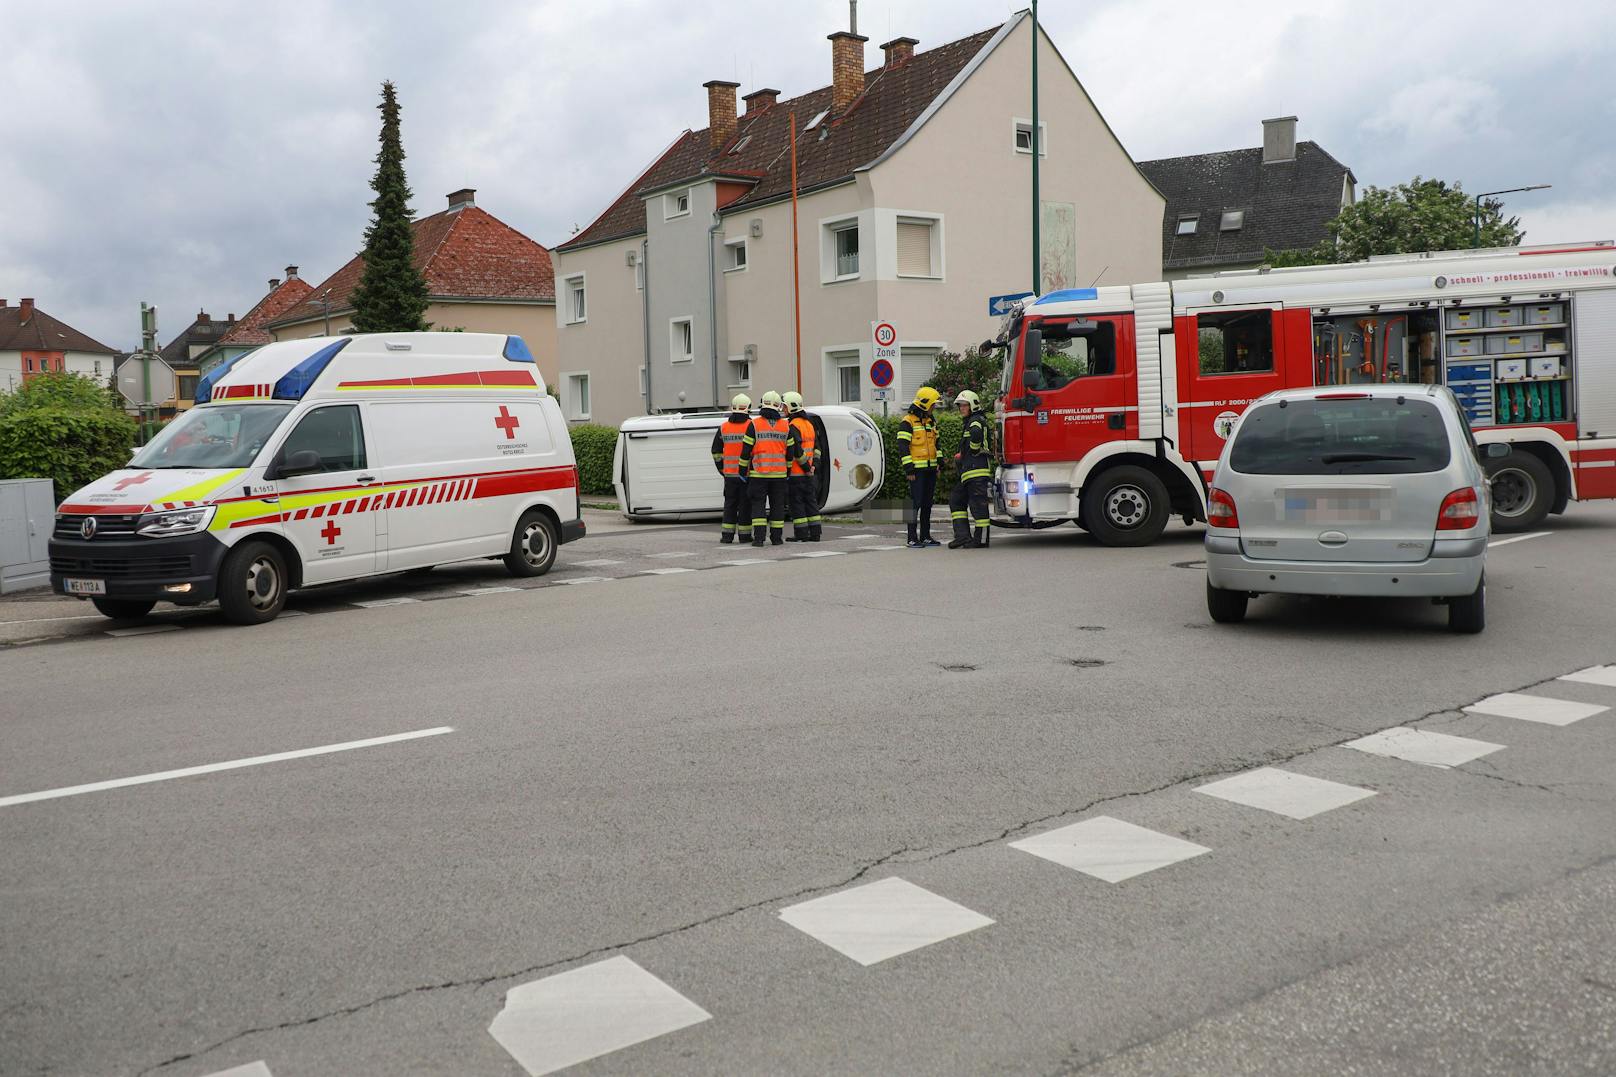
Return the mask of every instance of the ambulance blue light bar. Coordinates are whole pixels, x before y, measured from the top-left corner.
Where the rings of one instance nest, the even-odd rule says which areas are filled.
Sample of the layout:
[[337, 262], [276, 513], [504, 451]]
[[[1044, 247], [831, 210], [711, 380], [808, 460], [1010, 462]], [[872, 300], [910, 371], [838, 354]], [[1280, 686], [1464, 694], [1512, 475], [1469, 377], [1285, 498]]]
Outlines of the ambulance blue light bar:
[[1035, 300], [1033, 305], [1042, 305], [1048, 303], [1098, 300], [1098, 292], [1096, 288], [1079, 288], [1058, 290], [1039, 297]]
[[334, 356], [348, 344], [352, 338], [347, 338], [326, 346], [297, 364], [275, 384], [271, 396], [276, 399], [300, 400], [306, 393]]
[[535, 358], [521, 336], [508, 335], [503, 354], [507, 360], [517, 362], [536, 363]]

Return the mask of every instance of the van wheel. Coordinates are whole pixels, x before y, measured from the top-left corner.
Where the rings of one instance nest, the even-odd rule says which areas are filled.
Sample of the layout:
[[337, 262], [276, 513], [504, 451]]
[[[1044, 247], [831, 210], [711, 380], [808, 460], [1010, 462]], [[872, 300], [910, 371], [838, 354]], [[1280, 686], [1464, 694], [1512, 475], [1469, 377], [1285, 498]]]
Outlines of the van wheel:
[[1492, 485], [1491, 530], [1502, 533], [1525, 531], [1538, 526], [1548, 514], [1555, 498], [1555, 482], [1547, 466], [1536, 455], [1518, 448], [1506, 457], [1488, 460], [1486, 469]]
[[114, 620], [132, 620], [144, 617], [155, 607], [155, 601], [128, 599], [100, 598], [92, 598], [92, 603], [99, 613]]
[[1475, 591], [1469, 595], [1451, 599], [1449, 603], [1449, 629], [1455, 633], [1476, 634], [1484, 630], [1486, 624], [1485, 607], [1486, 584], [1484, 573]]
[[1215, 622], [1223, 624], [1240, 623], [1245, 619], [1250, 595], [1246, 592], [1217, 588], [1207, 581], [1206, 588], [1206, 597], [1209, 614]]
[[265, 623], [275, 618], [284, 606], [288, 590], [288, 575], [283, 556], [276, 547], [264, 541], [248, 541], [240, 544], [226, 556], [220, 571], [219, 584], [219, 601], [224, 617], [233, 624], [248, 625]]
[[505, 565], [512, 574], [519, 577], [541, 576], [549, 571], [556, 557], [557, 539], [556, 529], [547, 516], [536, 509], [525, 514], [518, 523], [514, 533], [510, 552], [504, 558]]
[[1154, 542], [1164, 531], [1168, 517], [1169, 499], [1165, 485], [1153, 472], [1139, 466], [1123, 465], [1106, 471], [1087, 485], [1082, 498], [1082, 518], [1087, 529], [1102, 545], [1122, 547], [1144, 546]]

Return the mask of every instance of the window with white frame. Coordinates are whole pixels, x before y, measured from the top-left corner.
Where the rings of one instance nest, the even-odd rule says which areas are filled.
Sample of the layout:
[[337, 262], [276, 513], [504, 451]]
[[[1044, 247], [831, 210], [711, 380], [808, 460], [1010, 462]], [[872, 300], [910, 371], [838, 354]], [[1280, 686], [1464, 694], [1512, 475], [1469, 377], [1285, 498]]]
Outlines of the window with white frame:
[[862, 390], [862, 364], [860, 354], [856, 351], [830, 353], [829, 359], [834, 378], [833, 389], [837, 395], [835, 399], [844, 404], [855, 404], [861, 402]]
[[591, 417], [590, 386], [590, 376], [588, 371], [582, 372], [566, 372], [562, 374], [562, 407], [568, 421], [588, 421]]
[[826, 283], [857, 278], [860, 274], [860, 244], [859, 223], [856, 217], [827, 223], [824, 227], [822, 238], [822, 281]]
[[587, 309], [585, 279], [585, 274], [577, 274], [564, 279], [564, 315], [566, 324], [577, 324], [587, 322]]
[[750, 387], [751, 381], [751, 362], [743, 355], [729, 356], [729, 364], [730, 374], [729, 387], [736, 388]]
[[666, 220], [689, 215], [691, 207], [691, 196], [689, 188], [681, 191], [671, 192], [664, 195], [664, 214]]
[[688, 362], [693, 360], [693, 319], [687, 316], [670, 320], [670, 357], [672, 362]]
[[746, 236], [725, 241], [723, 268], [725, 272], [744, 270], [748, 267], [748, 250]]
[[939, 350], [934, 347], [902, 347], [900, 351], [899, 368], [901, 392], [907, 396], [911, 396], [919, 389], [927, 384], [934, 375]]
[[100, 377], [103, 371], [102, 360], [94, 360], [94, 374], [96, 377]]
[[942, 276], [940, 219], [928, 217], [898, 217], [896, 224], [896, 273], [901, 277], [938, 278]]
[[[1013, 144], [1015, 152], [1030, 155], [1032, 151], [1033, 135], [1033, 126], [1030, 120], [1017, 118], [1013, 123]], [[1041, 120], [1038, 125], [1039, 158], [1047, 157], [1049, 152], [1047, 122]]]

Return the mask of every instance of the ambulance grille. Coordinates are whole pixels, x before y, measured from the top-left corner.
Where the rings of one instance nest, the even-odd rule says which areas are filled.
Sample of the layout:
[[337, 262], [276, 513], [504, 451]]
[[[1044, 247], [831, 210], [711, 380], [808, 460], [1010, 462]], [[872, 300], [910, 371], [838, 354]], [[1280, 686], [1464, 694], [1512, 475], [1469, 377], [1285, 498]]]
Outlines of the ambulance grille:
[[150, 558], [93, 558], [54, 556], [50, 559], [52, 575], [100, 578], [161, 578], [184, 577], [192, 575], [193, 563], [191, 556], [173, 556]]
[[[96, 514], [96, 526], [95, 539], [134, 534], [140, 515]], [[83, 540], [81, 526], [86, 516], [75, 514], [57, 515], [54, 528], [54, 537]]]

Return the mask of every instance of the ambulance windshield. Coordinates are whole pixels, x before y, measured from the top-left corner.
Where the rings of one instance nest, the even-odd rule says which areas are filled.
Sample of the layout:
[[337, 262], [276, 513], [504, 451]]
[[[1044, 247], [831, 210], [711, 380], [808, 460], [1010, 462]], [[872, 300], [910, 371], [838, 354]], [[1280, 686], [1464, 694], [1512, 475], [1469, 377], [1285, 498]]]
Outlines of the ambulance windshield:
[[154, 469], [209, 468], [240, 468], [250, 466], [278, 426], [295, 405], [292, 401], [269, 403], [205, 405], [186, 411], [166, 425], [131, 461], [130, 467]]

